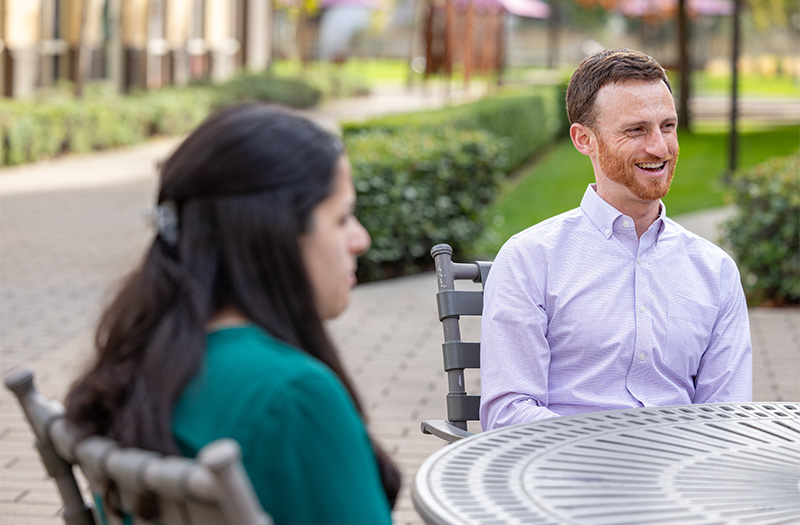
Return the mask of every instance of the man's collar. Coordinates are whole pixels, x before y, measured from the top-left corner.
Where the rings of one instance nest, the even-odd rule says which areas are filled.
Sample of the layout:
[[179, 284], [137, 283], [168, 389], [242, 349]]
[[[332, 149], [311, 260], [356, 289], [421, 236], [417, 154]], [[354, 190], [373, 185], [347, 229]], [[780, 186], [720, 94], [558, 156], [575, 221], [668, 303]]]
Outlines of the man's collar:
[[[598, 230], [608, 239], [613, 233], [615, 220], [625, 215], [607, 202], [596, 193], [596, 184], [589, 184], [585, 192], [580, 205], [585, 214]], [[654, 223], [663, 223], [663, 220], [666, 216], [664, 203], [659, 200], [659, 213]], [[663, 228], [662, 224], [658, 224], [658, 234]]]

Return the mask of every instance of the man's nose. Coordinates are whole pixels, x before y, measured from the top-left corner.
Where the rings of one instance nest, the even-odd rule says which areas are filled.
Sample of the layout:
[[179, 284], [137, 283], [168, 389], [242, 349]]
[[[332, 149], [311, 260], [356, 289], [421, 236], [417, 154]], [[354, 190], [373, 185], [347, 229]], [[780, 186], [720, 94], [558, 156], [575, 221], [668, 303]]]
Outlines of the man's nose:
[[648, 138], [646, 148], [646, 152], [651, 155], [661, 158], [665, 157], [669, 154], [669, 149], [666, 138], [660, 130], [655, 130]]

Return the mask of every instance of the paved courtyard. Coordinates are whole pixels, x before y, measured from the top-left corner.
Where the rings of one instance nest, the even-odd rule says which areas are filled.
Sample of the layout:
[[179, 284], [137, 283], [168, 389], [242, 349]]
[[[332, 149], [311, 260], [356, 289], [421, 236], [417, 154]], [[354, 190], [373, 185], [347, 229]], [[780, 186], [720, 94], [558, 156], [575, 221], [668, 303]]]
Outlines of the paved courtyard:
[[[35, 369], [38, 387], [45, 395], [60, 398], [91, 356], [92, 331], [97, 315], [122, 275], [136, 264], [153, 235], [141, 214], [154, 200], [156, 184], [155, 163], [175, 147], [175, 140], [162, 140], [134, 148], [82, 157], [71, 157], [5, 170], [0, 175], [0, 376], [25, 365]], [[441, 366], [441, 329], [435, 315], [435, 277], [430, 273], [357, 286], [349, 310], [329, 325], [368, 409], [371, 429], [401, 464], [406, 481], [394, 518], [397, 524], [421, 524], [412, 507], [408, 491], [415, 472], [424, 459], [442, 446], [441, 440], [419, 433], [419, 420], [443, 415], [445, 381]], [[47, 479], [32, 446], [31, 435], [12, 396], [4, 389], [0, 390], [0, 525], [49, 525], [59, 523], [59, 501], [54, 485]], [[754, 398], [759, 401], [800, 400], [800, 310], [755, 308], [750, 310], [754, 356]], [[686, 217], [687, 227], [708, 230], [708, 214]], [[476, 336], [476, 325], [466, 330]]]

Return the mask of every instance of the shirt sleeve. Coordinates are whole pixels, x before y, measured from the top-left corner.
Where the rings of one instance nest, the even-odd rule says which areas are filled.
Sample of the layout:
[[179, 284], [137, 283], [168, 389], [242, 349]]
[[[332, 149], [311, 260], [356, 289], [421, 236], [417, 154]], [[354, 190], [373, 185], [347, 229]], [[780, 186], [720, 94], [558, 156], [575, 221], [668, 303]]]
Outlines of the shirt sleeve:
[[265, 508], [272, 516], [277, 525], [291, 523], [391, 524], [391, 512], [380, 481], [375, 457], [365, 428], [348, 393], [332, 373], [325, 370], [314, 374], [306, 374], [289, 384], [286, 389], [270, 400], [268, 409], [262, 416], [269, 419], [262, 426], [259, 441], [255, 446], [253, 482]]
[[512, 238], [500, 251], [492, 267], [484, 292], [484, 305], [481, 326], [481, 398], [480, 417], [483, 430], [560, 416], [548, 408], [548, 375], [550, 360], [550, 349], [546, 336], [548, 323], [541, 281], [527, 269], [528, 264], [535, 264], [536, 257], [529, 253], [524, 253], [518, 239]]
[[695, 380], [695, 394], [692, 403], [743, 402], [752, 401], [752, 353], [748, 312], [738, 270], [731, 258], [726, 258], [722, 264], [721, 286], [721, 304], [719, 314], [711, 335], [708, 346], [701, 358]]

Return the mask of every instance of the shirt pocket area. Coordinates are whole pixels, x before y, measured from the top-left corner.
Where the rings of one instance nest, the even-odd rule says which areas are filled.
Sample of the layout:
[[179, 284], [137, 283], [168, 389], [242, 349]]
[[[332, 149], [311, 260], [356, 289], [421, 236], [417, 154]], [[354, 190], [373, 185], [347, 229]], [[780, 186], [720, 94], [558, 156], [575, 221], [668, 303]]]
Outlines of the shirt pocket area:
[[718, 307], [700, 303], [693, 299], [683, 296], [673, 296], [668, 304], [667, 343], [664, 350], [663, 361], [669, 369], [683, 379], [691, 379], [696, 376], [700, 361], [708, 346], [719, 311]]

